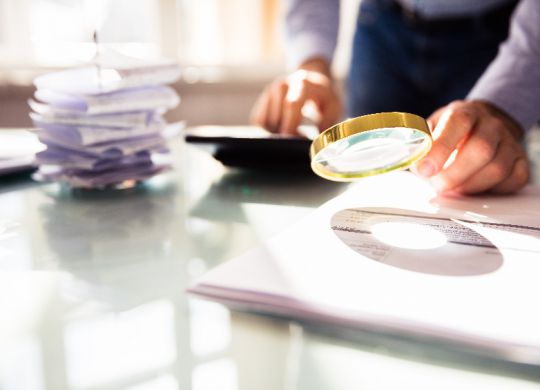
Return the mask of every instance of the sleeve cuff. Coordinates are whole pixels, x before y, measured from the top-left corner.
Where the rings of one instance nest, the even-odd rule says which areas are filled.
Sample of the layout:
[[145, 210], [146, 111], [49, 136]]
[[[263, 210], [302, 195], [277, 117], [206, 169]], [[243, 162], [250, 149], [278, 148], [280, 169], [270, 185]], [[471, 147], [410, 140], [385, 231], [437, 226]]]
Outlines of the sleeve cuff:
[[540, 77], [538, 74], [538, 69], [530, 69], [531, 65], [529, 62], [516, 59], [503, 64], [499, 63], [494, 63], [488, 69], [484, 75], [477, 83], [467, 97], [470, 100], [484, 100], [496, 106], [507, 113], [521, 125], [526, 131], [533, 127], [536, 122], [540, 119], [540, 95], [536, 87], [532, 88], [530, 87], [540, 85]]

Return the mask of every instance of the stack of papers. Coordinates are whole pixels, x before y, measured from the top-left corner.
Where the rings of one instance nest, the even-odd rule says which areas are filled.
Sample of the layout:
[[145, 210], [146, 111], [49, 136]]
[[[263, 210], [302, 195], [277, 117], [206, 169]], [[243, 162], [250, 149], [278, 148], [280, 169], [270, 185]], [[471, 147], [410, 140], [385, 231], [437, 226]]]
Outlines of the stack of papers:
[[166, 141], [168, 135], [174, 134], [180, 125], [168, 125], [162, 115], [179, 104], [179, 97], [173, 88], [166, 85], [177, 80], [181, 74], [176, 64], [139, 65], [121, 68], [90, 66], [55, 72], [38, 77], [34, 82], [37, 89], [33, 98], [29, 103], [33, 111], [31, 117], [39, 132], [39, 140], [47, 146], [45, 150], [37, 154], [36, 159], [39, 169], [35, 175], [38, 180], [64, 182], [73, 187], [98, 188], [117, 186], [146, 179], [168, 168], [169, 162]]
[[429, 185], [410, 173], [398, 172], [365, 179], [323, 206], [301, 222], [268, 241], [264, 246], [255, 249], [212, 270], [191, 286], [192, 293], [240, 308], [340, 327], [349, 334], [351, 329], [389, 333], [446, 343], [492, 357], [540, 366], [540, 313], [538, 309], [540, 262], [540, 188], [529, 187], [515, 196], [437, 197]]

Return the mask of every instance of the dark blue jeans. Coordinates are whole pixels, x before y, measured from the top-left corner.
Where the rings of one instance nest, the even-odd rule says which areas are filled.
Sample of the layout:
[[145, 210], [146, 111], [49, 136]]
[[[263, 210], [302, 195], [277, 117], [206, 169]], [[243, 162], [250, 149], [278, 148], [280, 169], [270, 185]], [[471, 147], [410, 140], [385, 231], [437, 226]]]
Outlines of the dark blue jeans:
[[511, 8], [501, 17], [487, 19], [481, 18], [454, 23], [446, 21], [438, 26], [435, 22], [417, 23], [407, 18], [391, 0], [363, 0], [357, 23], [353, 46], [353, 52], [348, 82], [346, 86], [347, 100], [347, 115], [351, 117], [371, 113], [390, 111], [404, 111], [427, 117], [436, 109], [456, 99], [463, 99], [491, 61], [496, 56], [499, 44], [507, 37]]

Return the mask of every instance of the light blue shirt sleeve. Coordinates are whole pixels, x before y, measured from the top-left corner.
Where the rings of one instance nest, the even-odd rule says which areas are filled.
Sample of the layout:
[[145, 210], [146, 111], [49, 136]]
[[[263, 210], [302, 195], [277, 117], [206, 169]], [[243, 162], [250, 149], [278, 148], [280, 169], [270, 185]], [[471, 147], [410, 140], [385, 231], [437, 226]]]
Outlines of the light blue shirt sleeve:
[[497, 56], [468, 95], [468, 99], [476, 99], [488, 101], [505, 111], [521, 124], [525, 130], [530, 129], [536, 121], [540, 120], [540, 0], [522, 0], [518, 5], [512, 19], [509, 38], [502, 44]]
[[303, 62], [311, 58], [317, 57], [321, 57], [327, 60], [330, 65], [336, 46], [339, 24], [339, 12], [340, 4], [339, 0], [287, 0], [286, 5], [285, 33], [286, 39], [286, 51], [287, 65], [292, 69], [296, 68]]

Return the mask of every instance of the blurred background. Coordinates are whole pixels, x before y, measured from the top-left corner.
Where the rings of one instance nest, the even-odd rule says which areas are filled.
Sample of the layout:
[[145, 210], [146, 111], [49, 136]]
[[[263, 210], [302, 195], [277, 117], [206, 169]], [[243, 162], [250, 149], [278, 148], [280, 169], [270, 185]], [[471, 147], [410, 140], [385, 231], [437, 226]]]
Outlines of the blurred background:
[[[92, 39], [94, 30], [98, 30], [101, 43], [124, 54], [149, 60], [158, 57], [176, 59], [183, 69], [183, 78], [174, 86], [183, 98], [180, 106], [169, 114], [168, 120], [186, 120], [188, 125], [214, 124], [219, 125], [247, 124], [251, 107], [265, 84], [287, 70], [283, 53], [282, 14], [286, 0], [0, 0], [0, 127], [20, 127], [31, 126], [27, 101], [34, 91], [32, 81], [37, 75], [57, 69], [90, 63], [96, 52]], [[348, 50], [355, 21], [358, 0], [343, 0], [342, 5], [342, 27], [334, 66], [337, 77], [345, 75], [349, 59]]]

